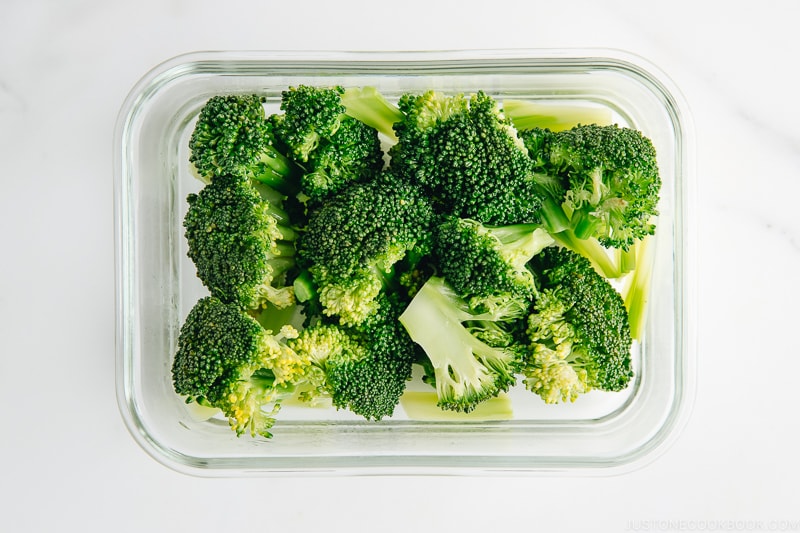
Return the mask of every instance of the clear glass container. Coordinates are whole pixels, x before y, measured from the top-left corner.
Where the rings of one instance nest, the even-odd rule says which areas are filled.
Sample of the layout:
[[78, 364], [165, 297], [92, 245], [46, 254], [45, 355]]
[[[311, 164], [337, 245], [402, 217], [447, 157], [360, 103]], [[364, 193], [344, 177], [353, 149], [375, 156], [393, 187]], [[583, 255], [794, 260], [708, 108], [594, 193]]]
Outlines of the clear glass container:
[[[135, 85], [120, 110], [114, 140], [117, 319], [117, 390], [121, 415], [134, 438], [153, 458], [178, 471], [200, 475], [351, 474], [612, 473], [630, 470], [655, 458], [676, 437], [688, 414], [694, 389], [694, 297], [692, 281], [693, 191], [691, 122], [686, 106], [670, 80], [654, 66], [632, 54], [614, 50], [495, 50], [403, 53], [371, 52], [204, 52], [175, 57], [152, 69]], [[626, 390], [618, 393], [591, 392], [572, 404], [548, 405], [520, 386], [510, 392], [514, 416], [504, 420], [414, 420], [401, 410], [381, 422], [368, 422], [336, 409], [286, 407], [279, 415], [272, 440], [237, 437], [223, 419], [200, 417], [173, 392], [170, 371], [180, 325], [191, 307], [205, 293], [186, 254], [182, 228], [186, 195], [201, 186], [188, 167], [188, 140], [201, 107], [211, 95], [234, 92], [263, 94], [276, 110], [282, 89], [299, 84], [373, 85], [389, 98], [430, 88], [450, 92], [484, 91], [497, 98], [607, 108], [619, 124], [638, 128], [651, 138], [657, 150], [663, 183], [648, 316], [642, 341], [634, 346], [635, 378]]]

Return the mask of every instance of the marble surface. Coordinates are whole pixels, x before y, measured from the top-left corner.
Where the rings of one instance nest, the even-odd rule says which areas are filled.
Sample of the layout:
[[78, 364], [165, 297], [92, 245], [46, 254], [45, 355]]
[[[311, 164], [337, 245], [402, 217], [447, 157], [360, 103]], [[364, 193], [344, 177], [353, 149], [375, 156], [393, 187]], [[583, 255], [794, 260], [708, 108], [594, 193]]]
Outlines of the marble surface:
[[[800, 530], [797, 377], [800, 372], [796, 303], [800, 298], [800, 228], [793, 195], [800, 193], [800, 107], [797, 103], [798, 9], [795, 1], [736, 2], [681, 0], [656, 4], [635, 1], [493, 2], [404, 0], [402, 7], [356, 0], [289, 2], [5, 0], [0, 13], [0, 401], [6, 412], [0, 439], [0, 531], [178, 531], [213, 532], [262, 528], [274, 531], [484, 531], [497, 528], [551, 531]], [[696, 188], [697, 388], [692, 415], [679, 438], [658, 460], [634, 472], [611, 477], [416, 478], [199, 479], [176, 473], [151, 460], [130, 437], [117, 411], [114, 386], [114, 245], [112, 201], [112, 136], [118, 108], [133, 85], [153, 65], [183, 52], [213, 49], [405, 50], [545, 47], [616, 47], [642, 56], [667, 73], [681, 90], [695, 118]]]

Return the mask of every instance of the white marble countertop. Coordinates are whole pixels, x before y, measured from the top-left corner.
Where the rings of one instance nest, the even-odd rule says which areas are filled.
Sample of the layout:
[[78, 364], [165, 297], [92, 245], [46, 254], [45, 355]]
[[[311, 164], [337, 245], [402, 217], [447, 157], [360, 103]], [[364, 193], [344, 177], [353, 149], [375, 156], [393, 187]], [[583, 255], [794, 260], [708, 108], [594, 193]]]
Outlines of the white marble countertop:
[[[405, 0], [396, 10], [357, 0], [290, 2], [11, 0], [3, 3], [0, 35], [0, 402], [7, 411], [0, 447], [0, 531], [181, 531], [210, 532], [261, 529], [278, 531], [486, 531], [496, 528], [553, 531], [800, 531], [797, 480], [800, 470], [797, 376], [800, 372], [800, 351], [789, 334], [797, 330], [796, 298], [800, 299], [800, 227], [793, 198], [800, 190], [800, 107], [797, 103], [798, 9], [795, 1], [737, 2], [682, 0], [659, 4], [629, 1], [493, 2]], [[655, 461], [634, 472], [612, 477], [344, 477], [261, 479], [200, 479], [171, 471], [144, 454], [123, 425], [114, 396], [114, 245], [112, 195], [112, 136], [118, 110], [131, 87], [152, 66], [175, 55], [198, 50], [392, 50], [538, 48], [544, 47], [616, 47], [642, 56], [668, 74], [685, 97], [694, 117], [696, 172], [697, 389], [692, 416], [677, 441]]]

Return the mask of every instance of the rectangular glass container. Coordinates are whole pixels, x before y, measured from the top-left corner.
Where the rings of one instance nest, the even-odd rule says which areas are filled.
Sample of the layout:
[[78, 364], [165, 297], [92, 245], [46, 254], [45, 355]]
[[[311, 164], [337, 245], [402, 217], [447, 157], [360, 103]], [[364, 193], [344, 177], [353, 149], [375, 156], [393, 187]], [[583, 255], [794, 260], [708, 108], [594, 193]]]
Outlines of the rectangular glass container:
[[[116, 352], [118, 401], [124, 421], [137, 442], [158, 461], [181, 472], [207, 476], [294, 473], [375, 474], [453, 474], [566, 472], [605, 473], [626, 471], [655, 458], [677, 434], [688, 413], [693, 391], [694, 301], [692, 286], [692, 197], [691, 124], [685, 104], [669, 79], [641, 58], [616, 50], [502, 50], [397, 53], [375, 52], [207, 52], [178, 56], [152, 69], [133, 88], [120, 111], [114, 138], [117, 312]], [[187, 194], [201, 187], [188, 166], [188, 140], [200, 109], [209, 97], [223, 93], [260, 93], [276, 111], [282, 89], [298, 84], [375, 86], [388, 98], [429, 89], [466, 93], [482, 90], [500, 100], [504, 98], [609, 109], [617, 123], [639, 129], [655, 143], [663, 182], [649, 307], [644, 336], [633, 352], [636, 377], [623, 393], [591, 392], [572, 404], [548, 405], [520, 386], [510, 392], [514, 416], [505, 420], [414, 420], [400, 409], [392, 418], [370, 423], [341, 410], [286, 407], [280, 412], [272, 440], [236, 437], [223, 419], [198, 417], [172, 390], [170, 369], [180, 325], [191, 307], [205, 293], [186, 254], [182, 224]]]

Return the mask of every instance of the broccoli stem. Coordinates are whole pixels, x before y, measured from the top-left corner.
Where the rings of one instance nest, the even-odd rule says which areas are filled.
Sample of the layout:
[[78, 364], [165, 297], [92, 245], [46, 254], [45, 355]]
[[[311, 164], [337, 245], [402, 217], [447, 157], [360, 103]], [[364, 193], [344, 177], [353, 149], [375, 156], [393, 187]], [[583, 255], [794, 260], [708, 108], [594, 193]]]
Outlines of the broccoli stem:
[[311, 300], [317, 296], [317, 290], [312, 278], [312, 275], [307, 270], [303, 270], [293, 282], [293, 287], [297, 301], [302, 303]]
[[268, 263], [272, 268], [272, 276], [277, 277], [287, 272], [296, 265], [293, 257], [286, 257], [277, 255], [269, 259]]
[[513, 410], [510, 398], [506, 394], [501, 394], [497, 397], [489, 398], [480, 404], [472, 411], [467, 413], [458, 411], [444, 410], [437, 404], [438, 397], [435, 392], [407, 391], [400, 397], [400, 404], [410, 420], [433, 421], [483, 421], [508, 420], [513, 418]]
[[540, 213], [544, 227], [551, 233], [555, 234], [572, 228], [572, 224], [569, 218], [560, 204], [549, 196], [545, 196], [541, 208]]
[[272, 253], [279, 258], [286, 258], [287, 260], [291, 260], [292, 264], [294, 264], [294, 258], [296, 254], [296, 250], [293, 244], [289, 242], [282, 242], [282, 241], [274, 244], [271, 250]]
[[524, 223], [526, 224], [516, 224], [501, 226], [492, 226], [489, 232], [493, 235], [502, 243], [512, 247], [523, 246], [531, 240], [534, 232], [539, 226], [535, 224]]
[[627, 250], [621, 249], [618, 250], [618, 262], [621, 274], [626, 274], [634, 271], [636, 266], [637, 256], [637, 245], [629, 246]]
[[278, 332], [284, 325], [294, 323], [298, 309], [296, 305], [291, 305], [280, 307], [268, 302], [261, 309], [255, 312], [255, 318], [266, 331]]
[[573, 230], [576, 237], [583, 240], [590, 238], [595, 233], [602, 222], [600, 218], [591, 216], [581, 210], [573, 212]]
[[281, 205], [286, 197], [278, 191], [262, 182], [257, 181], [254, 179], [250, 182], [253, 187], [260, 195], [262, 199], [272, 205]]
[[528, 261], [546, 247], [554, 244], [550, 233], [537, 224], [530, 224], [526, 223], [492, 227], [488, 230], [490, 234], [500, 241], [501, 245], [499, 249], [502, 256], [507, 259], [509, 263], [517, 269], [522, 269]]
[[562, 205], [547, 195], [542, 203], [541, 214], [543, 226], [547, 229], [558, 243], [584, 256], [591, 261], [596, 270], [605, 277], [611, 279], [620, 277], [624, 271], [621, 266], [622, 255], [617, 263], [606, 249], [592, 236], [594, 231], [593, 221], [588, 217], [582, 216], [581, 212], [572, 212], [572, 221], [566, 213]]
[[403, 119], [403, 114], [397, 106], [389, 102], [375, 87], [366, 86], [346, 88], [340, 102], [345, 106], [346, 114], [372, 127], [394, 142], [398, 141], [392, 126]]
[[290, 215], [275, 202], [265, 201], [267, 205], [267, 214], [275, 219], [277, 223], [277, 229], [280, 234], [280, 239], [284, 241], [293, 242], [297, 240], [298, 236], [298, 232], [289, 225], [290, 221]]
[[503, 101], [503, 110], [505, 115], [510, 118], [515, 127], [520, 130], [531, 129], [535, 127], [547, 128], [553, 131], [567, 130], [580, 124], [587, 124], [608, 125], [612, 123], [612, 115], [610, 110], [606, 108], [561, 104], [544, 104], [518, 100], [510, 99]]
[[598, 272], [605, 277], [611, 279], [617, 278], [621, 276], [620, 266], [616, 264], [606, 248], [601, 245], [595, 238], [581, 239], [576, 236], [572, 230], [568, 229], [551, 235], [560, 244], [587, 258]]
[[292, 161], [271, 146], [269, 146], [264, 149], [253, 173], [253, 179], [270, 187], [283, 194], [288, 196], [297, 194], [300, 189], [300, 185], [297, 170]]
[[636, 256], [636, 267], [630, 275], [627, 288], [624, 292], [624, 302], [628, 312], [628, 316], [632, 338], [641, 341], [643, 336], [646, 323], [654, 256], [652, 240], [651, 236], [647, 236], [636, 242], [631, 248], [635, 248]]
[[295, 170], [293, 162], [283, 154], [270, 145], [271, 146], [266, 147], [260, 160], [271, 169], [282, 176], [288, 176], [293, 174]]

